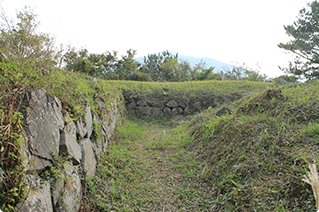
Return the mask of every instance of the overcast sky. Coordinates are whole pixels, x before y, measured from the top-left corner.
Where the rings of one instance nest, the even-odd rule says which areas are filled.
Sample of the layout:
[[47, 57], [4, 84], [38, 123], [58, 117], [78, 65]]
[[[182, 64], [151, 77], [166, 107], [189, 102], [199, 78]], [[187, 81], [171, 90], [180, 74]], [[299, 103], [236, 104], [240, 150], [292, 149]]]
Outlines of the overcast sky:
[[281, 42], [286, 42], [290, 39], [285, 33], [283, 25], [290, 25], [295, 21], [300, 9], [307, 6], [307, 0], [229, 0], [225, 1], [221, 0], [100, 0], [57, 0], [53, 1], [43, 0], [1, 0], [1, 5], [8, 16], [14, 18], [17, 10], [21, 10], [25, 5], [30, 6], [41, 22], [41, 31], [55, 36], [58, 44], [62, 43], [66, 44], [70, 43], [74, 46], [87, 48], [90, 53], [100, 53], [115, 50], [123, 55], [129, 49], [137, 50], [137, 57], [167, 50], [174, 51], [185, 55], [197, 57], [207, 57], [228, 63], [236, 62], [244, 63], [253, 68], [258, 61], [261, 67], [261, 72], [273, 77], [284, 74], [278, 69], [278, 65], [286, 67], [291, 57], [276, 46]]

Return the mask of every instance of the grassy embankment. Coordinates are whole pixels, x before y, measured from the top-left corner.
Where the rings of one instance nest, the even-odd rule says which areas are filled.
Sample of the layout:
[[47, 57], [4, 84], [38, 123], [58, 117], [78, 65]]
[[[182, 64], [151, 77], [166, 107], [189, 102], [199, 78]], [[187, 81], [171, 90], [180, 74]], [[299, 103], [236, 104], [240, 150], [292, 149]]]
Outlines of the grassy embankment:
[[[28, 192], [27, 188], [23, 181], [30, 170], [25, 170], [24, 160], [22, 156], [21, 149], [25, 143], [23, 132], [23, 126], [25, 118], [22, 114], [24, 113], [28, 115], [31, 112], [26, 110], [22, 100], [25, 93], [33, 89], [42, 89], [49, 95], [56, 96], [62, 101], [63, 107], [63, 113], [68, 113], [71, 120], [76, 120], [83, 116], [85, 107], [89, 102], [94, 113], [101, 117], [105, 114], [109, 107], [111, 102], [115, 100], [121, 104], [120, 90], [102, 83], [96, 83], [89, 77], [77, 73], [67, 72], [60, 70], [54, 70], [39, 71], [36, 67], [34, 63], [27, 63], [20, 65], [11, 61], [2, 61], [0, 64], [0, 124], [0, 177], [1, 186], [0, 195], [0, 208], [7, 211], [13, 211], [17, 203], [23, 200]], [[99, 101], [103, 101], [106, 105], [105, 111], [98, 110]]]
[[[43, 89], [47, 94], [56, 96], [62, 100], [64, 113], [68, 113], [71, 119], [74, 120], [81, 118], [86, 104], [90, 103], [94, 113], [102, 117], [108, 109], [106, 106], [106, 111], [100, 111], [98, 107], [101, 100], [108, 106], [110, 102], [117, 100], [121, 109], [123, 99], [121, 96], [122, 89], [129, 89], [135, 92], [139, 91], [144, 94], [148, 91], [161, 91], [161, 93], [174, 91], [178, 95], [186, 90], [191, 88], [195, 91], [210, 89], [215, 86], [221, 88], [218, 83], [214, 82], [190, 83], [176, 83], [175, 85], [167, 83], [146, 83], [130, 82], [108, 81], [99, 81], [95, 82], [89, 77], [75, 73], [52, 69], [44, 71], [38, 70], [33, 63], [24, 63], [23, 67], [18, 64], [8, 61], [2, 61], [0, 80], [1, 84], [0, 91], [0, 124], [1, 140], [0, 144], [1, 154], [1, 172], [2, 173], [1, 181], [5, 183], [4, 187], [1, 191], [1, 208], [11, 211], [17, 203], [25, 198], [27, 191], [23, 181], [28, 171], [24, 169], [23, 160], [21, 152], [21, 148], [24, 144], [23, 133], [23, 122], [24, 118], [21, 112], [25, 111], [21, 98], [25, 92], [38, 88]], [[227, 83], [221, 82], [221, 85]], [[99, 131], [96, 127], [94, 130]], [[187, 85], [187, 89], [183, 85]]]
[[147, 83], [108, 81], [93, 82], [90, 78], [76, 74], [57, 71], [46, 73], [21, 72], [19, 68], [2, 64], [1, 89], [1, 150], [1, 162], [3, 171], [9, 176], [6, 180], [9, 190], [2, 190], [2, 203], [8, 208], [24, 197], [24, 185], [20, 183], [25, 175], [22, 166], [23, 162], [19, 150], [23, 142], [21, 138], [21, 114], [17, 112], [22, 109], [18, 96], [22, 93], [35, 87], [44, 89], [48, 94], [58, 96], [63, 102], [64, 109], [71, 114], [74, 119], [80, 118], [85, 104], [91, 103], [94, 112], [103, 116], [103, 111], [98, 111], [98, 98], [107, 103], [119, 98], [120, 90], [129, 90], [140, 95], [162, 95], [171, 94], [196, 98], [201, 91], [228, 95], [229, 92], [255, 92], [228, 106], [233, 109], [234, 114], [217, 118], [213, 115], [218, 108], [205, 111], [193, 117], [180, 118], [187, 122], [179, 124], [180, 119], [161, 122], [155, 120], [127, 119], [114, 138], [99, 164], [97, 176], [87, 181], [83, 208], [101, 210], [140, 211], [170, 211], [254, 211], [314, 211], [314, 199], [310, 186], [301, 180], [306, 172], [309, 163], [317, 162], [319, 126], [318, 121], [318, 84], [305, 84], [294, 87], [287, 87], [261, 92], [270, 84], [264, 83], [234, 82], [157, 83]]
[[[98, 170], [98, 174], [91, 182], [87, 199], [95, 202], [90, 207], [103, 210], [134, 211], [269, 211], [315, 211], [315, 202], [311, 187], [302, 180], [308, 168], [308, 163], [317, 162], [318, 158], [319, 127], [318, 118], [318, 83], [274, 88], [250, 95], [228, 106], [235, 112], [231, 115], [223, 116], [219, 118], [213, 116], [218, 108], [210, 109], [199, 114], [194, 117], [180, 118], [162, 122], [151, 120], [127, 119], [125, 124], [118, 129], [118, 133], [111, 144], [108, 152], [104, 154]], [[182, 118], [186, 123], [179, 122]]]

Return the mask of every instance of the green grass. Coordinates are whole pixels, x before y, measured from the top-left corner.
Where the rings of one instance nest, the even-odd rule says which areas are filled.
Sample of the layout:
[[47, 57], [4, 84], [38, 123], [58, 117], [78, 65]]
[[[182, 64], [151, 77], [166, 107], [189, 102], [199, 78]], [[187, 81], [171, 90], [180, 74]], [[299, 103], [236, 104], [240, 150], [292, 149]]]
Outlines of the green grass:
[[256, 92], [264, 90], [271, 85], [270, 83], [260, 82], [236, 81], [215, 81], [206, 81], [184, 82], [147, 82], [125, 81], [105, 81], [106, 84], [116, 87], [131, 95], [136, 95], [152, 97], [172, 96], [176, 96], [182, 98], [197, 99], [200, 95], [213, 96], [232, 96], [233, 93], [239, 93]]
[[[164, 123], [159, 123], [155, 121], [132, 120], [127, 119], [125, 124], [117, 130], [118, 132], [109, 148], [109, 151], [102, 156], [102, 160], [98, 169], [98, 174], [91, 180], [92, 184], [87, 188], [91, 191], [87, 198], [87, 204], [95, 210], [108, 211], [114, 210], [123, 211], [201, 211], [208, 210], [210, 206], [210, 197], [209, 188], [204, 186], [204, 182], [197, 179], [203, 168], [202, 165], [192, 153], [184, 148], [192, 141], [185, 125], [180, 125], [173, 128]], [[115, 191], [105, 192], [108, 187], [112, 187]]]
[[[180, 117], [172, 120], [127, 119], [125, 124], [118, 129], [118, 133], [109, 148], [108, 152], [104, 154], [99, 168], [98, 175], [91, 180], [92, 184], [88, 186], [87, 205], [96, 210], [109, 211], [113, 210], [122, 211], [256, 211], [315, 211], [315, 200], [310, 186], [302, 180], [307, 171], [308, 164], [318, 162], [318, 128], [319, 97], [315, 92], [319, 84], [302, 84], [295, 87], [279, 87], [259, 92], [254, 95], [247, 96], [227, 106], [233, 110], [233, 114], [220, 117], [213, 117], [219, 108], [211, 108], [192, 117], [183, 117], [186, 123], [179, 125]], [[100, 189], [111, 188], [106, 194]]]
[[[319, 147], [319, 104], [318, 83], [279, 86], [271, 88], [273, 84], [238, 81], [217, 81], [170, 83], [115, 81], [107, 81], [99, 80], [95, 82], [89, 77], [76, 73], [61, 70], [41, 71], [25, 66], [23, 70], [16, 64], [2, 62], [0, 80], [3, 85], [0, 90], [0, 127], [2, 138], [0, 148], [6, 145], [13, 147], [2, 152], [2, 163], [8, 163], [5, 173], [12, 174], [10, 190], [1, 193], [4, 206], [10, 209], [25, 196], [24, 187], [21, 183], [25, 175], [22, 170], [22, 158], [19, 151], [23, 142], [21, 138], [21, 113], [17, 112], [23, 107], [17, 97], [24, 92], [36, 88], [44, 89], [47, 94], [59, 97], [63, 103], [63, 112], [68, 112], [73, 120], [81, 118], [86, 104], [90, 103], [95, 114], [103, 117], [110, 107], [112, 101], [117, 100], [124, 120], [124, 104], [122, 94], [155, 98], [160, 97], [170, 98], [175, 97], [195, 100], [220, 96], [232, 97], [244, 93], [250, 93], [237, 101], [226, 105], [233, 110], [233, 114], [218, 118], [213, 116], [219, 108], [211, 108], [192, 117], [182, 117], [169, 120], [161, 119], [153, 120], [149, 118], [144, 119], [128, 118], [123, 126], [119, 127], [107, 151], [101, 156], [95, 177], [84, 181], [84, 192], [83, 209], [99, 211], [251, 211], [314, 211], [315, 203], [310, 185], [302, 181], [309, 163], [317, 163]], [[104, 110], [98, 109], [101, 101], [107, 105]], [[186, 120], [186, 124], [179, 124], [180, 119]], [[10, 167], [20, 167], [20, 169], [10, 169]]]
[[[215, 192], [216, 208], [222, 211], [227, 209], [233, 211], [309, 211], [314, 210], [315, 203], [310, 186], [302, 182], [302, 177], [305, 173], [309, 163], [318, 162], [318, 122], [319, 98], [315, 92], [318, 87], [318, 83], [301, 85], [296, 87], [271, 89], [240, 103], [234, 103], [237, 107], [233, 115], [212, 119], [207, 119], [201, 122], [195, 116], [193, 123], [194, 142], [191, 146], [200, 157], [208, 163], [203, 179], [209, 182]], [[207, 111], [200, 116], [209, 117], [215, 111]]]

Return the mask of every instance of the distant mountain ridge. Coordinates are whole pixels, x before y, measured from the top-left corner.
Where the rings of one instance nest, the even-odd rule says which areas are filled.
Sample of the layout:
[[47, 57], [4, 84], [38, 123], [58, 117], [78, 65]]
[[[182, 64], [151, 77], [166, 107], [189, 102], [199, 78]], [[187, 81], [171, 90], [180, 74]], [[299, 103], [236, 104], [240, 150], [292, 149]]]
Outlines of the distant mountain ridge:
[[[180, 61], [184, 60], [189, 62], [192, 68], [193, 67], [202, 61], [204, 61], [206, 65], [206, 68], [213, 67], [215, 67], [214, 71], [230, 70], [235, 66], [227, 63], [226, 63], [213, 59], [205, 57], [195, 57], [179, 54], [178, 55], [179, 61]], [[139, 57], [135, 59], [137, 61], [143, 64], [144, 62], [144, 55], [143, 57]], [[176, 55], [177, 52], [172, 51], [168, 51], [173, 55]], [[160, 52], [156, 53], [154, 54], [157, 54], [162, 53]]]

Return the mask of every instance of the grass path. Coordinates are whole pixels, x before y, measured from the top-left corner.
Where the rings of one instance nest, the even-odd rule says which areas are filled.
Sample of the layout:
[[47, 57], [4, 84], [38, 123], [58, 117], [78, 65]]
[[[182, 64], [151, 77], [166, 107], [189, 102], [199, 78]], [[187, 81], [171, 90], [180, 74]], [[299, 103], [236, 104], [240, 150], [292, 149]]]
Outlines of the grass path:
[[[110, 145], [110, 149], [107, 153], [103, 155], [98, 171], [97, 177], [93, 179], [93, 186], [91, 192], [96, 206], [102, 211], [213, 211], [212, 193], [209, 186], [200, 180], [199, 176], [203, 171], [205, 166], [198, 162], [193, 153], [185, 148], [185, 145], [191, 141], [187, 131], [187, 127], [183, 125], [174, 126], [163, 123], [158, 123], [142, 121], [136, 121], [127, 120], [125, 124], [119, 128], [117, 134]], [[103, 187], [108, 189], [103, 191]]]

